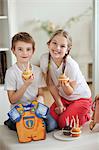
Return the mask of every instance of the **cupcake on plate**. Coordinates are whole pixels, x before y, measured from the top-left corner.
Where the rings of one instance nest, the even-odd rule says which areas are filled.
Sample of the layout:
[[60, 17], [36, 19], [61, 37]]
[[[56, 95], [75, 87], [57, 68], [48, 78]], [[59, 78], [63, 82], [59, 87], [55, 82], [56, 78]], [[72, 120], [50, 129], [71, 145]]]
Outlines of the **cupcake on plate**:
[[79, 137], [81, 133], [81, 131], [79, 127], [75, 127], [73, 128], [72, 128], [71, 132], [71, 136], [74, 137]]
[[67, 136], [70, 136], [71, 134], [72, 124], [73, 120], [72, 119], [70, 124], [69, 121], [69, 117], [67, 117], [66, 120], [66, 125], [62, 130], [63, 134]]
[[74, 137], [79, 137], [81, 133], [81, 130], [79, 124], [79, 119], [77, 114], [76, 119], [76, 121], [73, 115], [74, 126], [71, 130], [71, 136]]

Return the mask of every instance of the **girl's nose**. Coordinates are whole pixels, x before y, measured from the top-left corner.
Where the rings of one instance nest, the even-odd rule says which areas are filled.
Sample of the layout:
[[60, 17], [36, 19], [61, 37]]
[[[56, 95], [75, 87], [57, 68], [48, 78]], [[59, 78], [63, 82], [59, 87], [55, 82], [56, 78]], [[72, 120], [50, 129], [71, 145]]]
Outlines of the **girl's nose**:
[[60, 52], [60, 50], [61, 50], [59, 45], [57, 45], [57, 51]]

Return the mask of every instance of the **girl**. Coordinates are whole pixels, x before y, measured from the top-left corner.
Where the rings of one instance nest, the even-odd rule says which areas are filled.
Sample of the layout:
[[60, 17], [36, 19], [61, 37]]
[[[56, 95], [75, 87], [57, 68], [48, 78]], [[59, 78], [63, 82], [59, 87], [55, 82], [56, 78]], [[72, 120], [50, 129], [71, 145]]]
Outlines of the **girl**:
[[[91, 104], [92, 104], [91, 93], [89, 88], [82, 74], [76, 61], [69, 55], [72, 45], [72, 40], [69, 34], [65, 31], [60, 29], [55, 32], [47, 43], [49, 49], [49, 53], [43, 54], [41, 57], [40, 62], [40, 66], [45, 77], [47, 82], [48, 87], [55, 101], [50, 108], [50, 113], [55, 120], [57, 121], [59, 128], [64, 128], [66, 124], [65, 121], [68, 116], [70, 122], [74, 115], [75, 119], [78, 115], [79, 119], [80, 126], [90, 119], [90, 113], [89, 115]], [[60, 79], [63, 78], [63, 80]]]

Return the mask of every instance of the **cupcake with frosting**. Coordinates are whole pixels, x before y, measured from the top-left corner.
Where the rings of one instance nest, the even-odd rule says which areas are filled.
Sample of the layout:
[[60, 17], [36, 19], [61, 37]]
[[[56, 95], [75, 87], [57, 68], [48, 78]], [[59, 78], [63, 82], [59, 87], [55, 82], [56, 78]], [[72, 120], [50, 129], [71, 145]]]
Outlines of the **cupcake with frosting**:
[[74, 126], [71, 131], [71, 136], [74, 137], [79, 137], [81, 133], [81, 130], [79, 126], [79, 119], [77, 114], [76, 119], [76, 121], [73, 115]]
[[22, 76], [23, 79], [26, 80], [30, 79], [33, 75], [32, 71], [30, 67], [30, 64], [28, 62], [27, 68], [23, 71]]
[[65, 74], [61, 74], [58, 79], [58, 81], [64, 82], [65, 84], [69, 82], [69, 78], [68, 77], [67, 78]]
[[70, 136], [71, 134], [72, 124], [73, 120], [72, 119], [70, 124], [69, 121], [69, 117], [67, 117], [66, 120], [66, 125], [62, 130], [63, 134], [67, 136]]

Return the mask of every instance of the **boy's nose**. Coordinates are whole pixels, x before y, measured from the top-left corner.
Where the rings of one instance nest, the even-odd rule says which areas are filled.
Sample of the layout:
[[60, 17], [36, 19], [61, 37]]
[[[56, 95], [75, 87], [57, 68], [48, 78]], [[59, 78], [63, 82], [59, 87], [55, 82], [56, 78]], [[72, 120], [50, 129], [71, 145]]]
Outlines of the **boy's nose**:
[[24, 49], [23, 54], [27, 54], [27, 51], [25, 50]]

